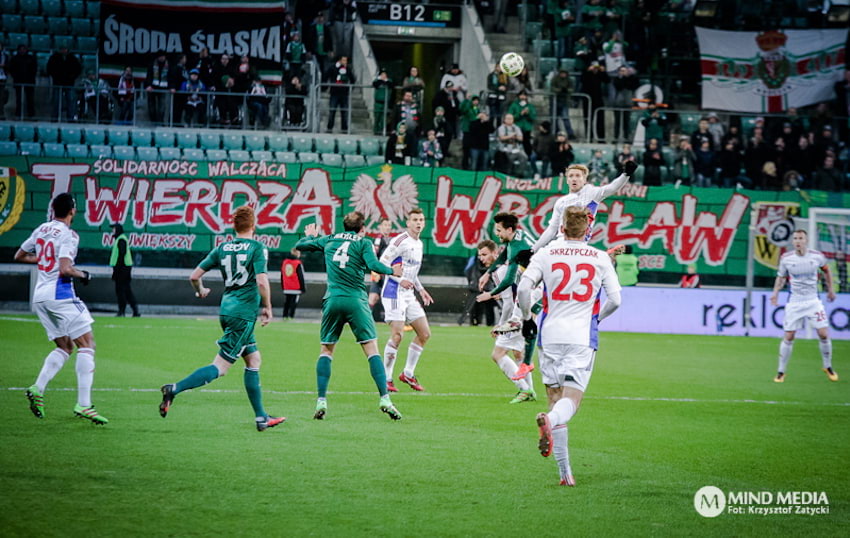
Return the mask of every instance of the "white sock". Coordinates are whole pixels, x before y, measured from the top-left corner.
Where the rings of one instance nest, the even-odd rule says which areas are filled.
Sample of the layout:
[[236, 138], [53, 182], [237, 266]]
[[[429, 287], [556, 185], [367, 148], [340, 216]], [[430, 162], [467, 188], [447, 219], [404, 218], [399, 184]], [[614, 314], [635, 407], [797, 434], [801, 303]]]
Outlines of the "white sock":
[[518, 368], [516, 363], [509, 356], [503, 356], [497, 363], [500, 368], [508, 379], [515, 384], [518, 390], [529, 391], [527, 384], [524, 379], [516, 380], [512, 380], [511, 377], [516, 374]]
[[388, 382], [393, 380], [393, 371], [397, 356], [397, 348], [392, 345], [392, 341], [388, 341], [385, 347], [384, 352], [384, 364], [386, 373], [386, 377]]
[[40, 392], [44, 393], [47, 385], [63, 367], [69, 356], [66, 352], [59, 348], [56, 348], [45, 357], [43, 366], [36, 380], [35, 384]]
[[780, 343], [779, 358], [778, 372], [786, 373], [785, 372], [788, 363], [790, 359], [793, 346], [793, 341], [788, 341], [783, 338]]
[[570, 398], [562, 398], [557, 402], [556, 402], [552, 409], [548, 414], [550, 422], [553, 427], [557, 425], [564, 425], [572, 418], [576, 411], [575, 405]]
[[78, 404], [83, 407], [89, 407], [92, 405], [91, 400], [91, 391], [95, 367], [94, 354], [94, 350], [90, 348], [80, 348], [77, 353], [76, 364], [76, 370], [78, 382]]
[[424, 349], [412, 341], [408, 348], [408, 350], [404, 372], [405, 376], [411, 377], [415, 377], [415, 369], [421, 354]]
[[530, 390], [534, 391], [534, 386], [532, 373], [530, 372], [525, 376], [524, 380], [528, 386]]
[[569, 458], [568, 443], [568, 434], [566, 425], [560, 425], [552, 428], [553, 448], [553, 454], [558, 465], [560, 477], [565, 477], [572, 474]]
[[819, 347], [822, 358], [823, 368], [831, 368], [832, 346], [831, 339], [827, 338], [819, 340]]

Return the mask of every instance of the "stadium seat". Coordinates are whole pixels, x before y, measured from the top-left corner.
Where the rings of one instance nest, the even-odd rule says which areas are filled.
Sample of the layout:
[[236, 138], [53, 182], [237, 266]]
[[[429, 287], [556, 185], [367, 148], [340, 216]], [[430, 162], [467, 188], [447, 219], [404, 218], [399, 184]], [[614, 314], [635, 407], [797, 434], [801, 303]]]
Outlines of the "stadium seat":
[[22, 155], [26, 155], [41, 156], [42, 152], [42, 147], [41, 143], [37, 142], [22, 142], [19, 144], [20, 154]]
[[50, 33], [55, 35], [60, 34], [68, 34], [70, 31], [70, 26], [67, 18], [61, 17], [49, 17], [47, 23], [48, 28]]
[[299, 153], [304, 152], [312, 152], [313, 148], [313, 141], [312, 137], [301, 135], [297, 135], [292, 140], [292, 150]]
[[57, 49], [64, 47], [73, 50], [75, 49], [75, 41], [73, 36], [67, 35], [55, 35], [53, 38], [54, 48]]
[[129, 144], [129, 129], [122, 127], [113, 127], [108, 130], [108, 137], [110, 144], [125, 145]]
[[8, 43], [8, 50], [16, 50], [20, 45], [24, 45], [29, 46], [30, 43], [29, 34], [19, 33], [9, 33], [7, 41]]
[[36, 137], [36, 132], [34, 126], [30, 124], [17, 124], [14, 129], [14, 137], [15, 141], [19, 142], [34, 141]]
[[40, 11], [39, 0], [19, 0], [19, 8], [21, 13], [30, 15], [34, 15], [39, 14]]
[[41, 0], [42, 14], [49, 17], [60, 16], [62, 13], [62, 0]]
[[18, 154], [18, 148], [16, 143], [11, 141], [0, 141], [0, 155], [5, 156], [13, 156]]
[[93, 71], [97, 71], [97, 56], [94, 54], [83, 54], [80, 55], [84, 73], [89, 70]]
[[547, 39], [533, 39], [533, 45], [534, 55], [538, 57], [549, 56], [554, 56], [553, 46], [551, 41]]
[[82, 139], [82, 130], [78, 127], [64, 126], [60, 128], [60, 133], [61, 141], [66, 144], [71, 143], [81, 143]]
[[88, 157], [89, 151], [89, 147], [85, 144], [67, 144], [66, 148], [67, 150], [67, 156], [73, 158], [84, 158]]
[[294, 163], [298, 162], [297, 156], [294, 152], [284, 151], [275, 151], [274, 154], [276, 160], [285, 163]]
[[2, 25], [3, 31], [8, 32], [21, 32], [23, 29], [23, 20], [22, 16], [11, 13], [3, 13], [2, 18]]
[[76, 49], [83, 52], [97, 52], [98, 48], [98, 44], [97, 37], [91, 36], [81, 36], [76, 39]]
[[576, 60], [573, 58], [561, 58], [560, 61], [559, 67], [565, 69], [569, 72], [575, 71]]
[[271, 161], [274, 159], [273, 155], [271, 151], [259, 150], [252, 150], [251, 155], [252, 159], [256, 161]]
[[635, 174], [633, 178], [633, 182], [642, 184], [644, 176], [645, 169], [643, 165], [639, 165], [635, 172]]
[[190, 161], [202, 161], [207, 160], [203, 149], [195, 148], [184, 148], [183, 151], [183, 159]]
[[339, 153], [343, 155], [356, 155], [358, 151], [358, 145], [356, 139], [349, 139], [347, 138], [338, 140]]
[[106, 129], [101, 127], [93, 126], [86, 126], [83, 133], [84, 138], [84, 142], [90, 144], [102, 144], [106, 143]]
[[171, 147], [175, 146], [175, 132], [159, 129], [154, 132], [154, 142], [155, 146], [162, 147]]
[[199, 135], [200, 143], [200, 147], [204, 149], [219, 149], [221, 146], [221, 136], [216, 133], [202, 133]]
[[328, 166], [332, 166], [339, 167], [343, 166], [343, 159], [341, 155], [334, 153], [325, 153], [321, 155], [321, 161]]
[[359, 167], [366, 166], [367, 162], [365, 157], [361, 155], [344, 155], [344, 166], [349, 167]]
[[540, 36], [542, 31], [542, 22], [527, 22], [525, 28], [525, 37], [526, 41], [531, 42]]
[[332, 154], [336, 152], [336, 139], [330, 136], [319, 135], [315, 139], [315, 146], [316, 152], [324, 154]]
[[675, 157], [673, 149], [668, 146], [662, 146], [662, 154], [665, 162], [667, 166], [673, 166]]
[[680, 117], [680, 132], [686, 134], [690, 134], [695, 131], [698, 127], [698, 123], [700, 118], [700, 114], [681, 114]]
[[372, 138], [368, 138], [360, 140], [360, 150], [361, 154], [368, 157], [369, 156], [379, 155], [381, 152], [381, 145], [378, 139]]
[[124, 145], [113, 146], [113, 153], [115, 158], [120, 159], [128, 160], [132, 160], [136, 158], [136, 149], [134, 146]]
[[65, 0], [64, 4], [65, 10], [65, 14], [70, 17], [76, 18], [80, 18], [85, 17], [85, 3], [81, 0]]
[[198, 136], [196, 132], [188, 131], [180, 131], [176, 133], [176, 143], [177, 147], [184, 148], [198, 148]]
[[[138, 147], [142, 146], [143, 147], [152, 146], [152, 131], [145, 129], [134, 129], [131, 136], [132, 140], [132, 145]], [[113, 144], [115, 142], [110, 140]]]
[[576, 145], [574, 148], [574, 152], [576, 163], [585, 164], [589, 162], [592, 156], [592, 151], [590, 147], [586, 146], [580, 146]]
[[44, 33], [47, 29], [47, 24], [43, 16], [36, 16], [30, 15], [24, 17], [24, 30], [28, 33], [32, 34], [37, 33]]
[[112, 157], [112, 146], [108, 145], [93, 144], [89, 146], [91, 157], [96, 158], [108, 158]]
[[367, 163], [367, 164], [371, 166], [373, 165], [382, 164], [386, 162], [385, 156], [381, 155], [371, 155], [366, 157]]
[[91, 36], [92, 32], [92, 26], [90, 20], [86, 18], [73, 18], [70, 20], [71, 30], [72, 34], [79, 37], [84, 36]]
[[207, 149], [206, 154], [207, 160], [214, 161], [223, 161], [228, 159], [227, 150], [221, 149]]
[[60, 143], [43, 143], [44, 157], [55, 158], [64, 158], [66, 152], [64, 144]]
[[243, 150], [234, 149], [228, 151], [229, 156], [230, 160], [235, 161], [242, 161], [242, 162], [251, 160], [250, 152]]
[[222, 148], [230, 150], [242, 150], [244, 147], [244, 142], [242, 134], [227, 133], [227, 134], [222, 135], [223, 144]]
[[7, 141], [12, 140], [13, 137], [12, 124], [6, 123], [2, 123], [4, 124], [0, 124], [0, 141]]
[[181, 158], [181, 149], [176, 147], [159, 147], [159, 153], [161, 160], [176, 160]]
[[52, 125], [39, 125], [37, 128], [37, 135], [38, 141], [44, 143], [46, 142], [51, 143], [49, 142], [56, 143], [59, 139], [59, 130], [56, 126]]
[[265, 150], [266, 144], [264, 135], [254, 134], [249, 134], [244, 136], [245, 150]]
[[86, 4], [86, 12], [88, 17], [91, 18], [96, 19], [100, 17], [100, 2], [93, 0], [88, 0]]
[[287, 151], [289, 148], [289, 137], [285, 135], [270, 135], [268, 138], [268, 146], [269, 150], [274, 151]]
[[[159, 159], [159, 153], [158, 148], [154, 147], [137, 147], [138, 159], [143, 160], [150, 161]], [[117, 155], [117, 148], [115, 148]], [[128, 147], [127, 145], [123, 147]]]
[[[40, 51], [45, 52], [45, 55], [49, 58], [51, 52], [46, 52], [51, 50], [53, 46], [53, 41], [50, 35], [42, 34], [33, 34], [31, 37], [31, 49], [34, 51]], [[44, 63], [45, 67], [46, 67], [46, 62]]]
[[538, 73], [541, 79], [545, 79], [550, 73], [558, 68], [558, 59], [555, 57], [539, 57]]
[[301, 163], [320, 163], [319, 155], [314, 152], [299, 152], [298, 155], [298, 161]]

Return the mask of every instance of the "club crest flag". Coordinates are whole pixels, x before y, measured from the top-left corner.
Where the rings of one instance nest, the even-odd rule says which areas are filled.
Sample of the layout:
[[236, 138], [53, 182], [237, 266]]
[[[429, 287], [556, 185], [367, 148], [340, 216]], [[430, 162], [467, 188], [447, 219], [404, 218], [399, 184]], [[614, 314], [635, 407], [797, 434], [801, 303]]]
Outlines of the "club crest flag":
[[800, 107], [834, 99], [834, 84], [843, 78], [845, 69], [845, 47], [848, 29], [799, 30], [752, 32], [737, 32], [696, 27], [700, 50], [702, 82], [702, 108], [757, 113], [780, 113], [791, 107]]

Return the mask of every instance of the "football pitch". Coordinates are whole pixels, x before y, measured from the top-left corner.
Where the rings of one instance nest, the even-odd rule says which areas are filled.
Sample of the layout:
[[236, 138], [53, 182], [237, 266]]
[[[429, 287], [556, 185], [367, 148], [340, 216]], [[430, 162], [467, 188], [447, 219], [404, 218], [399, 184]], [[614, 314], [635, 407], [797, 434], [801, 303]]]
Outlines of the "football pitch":
[[[111, 423], [102, 428], [72, 417], [76, 384], [73, 357], [45, 392], [46, 418], [38, 421], [30, 412], [22, 389], [32, 384], [51, 345], [33, 316], [10, 314], [0, 316], [0, 523], [3, 536], [167, 536], [305, 536], [616, 536], [845, 535], [850, 527], [850, 389], [850, 343], [834, 341], [834, 365], [842, 381], [831, 383], [821, 371], [816, 341], [797, 340], [784, 385], [774, 383], [778, 339], [603, 333], [594, 374], [582, 407], [569, 426], [570, 456], [578, 487], [559, 487], [555, 460], [538, 455], [535, 415], [546, 408], [543, 388], [535, 371], [538, 402], [507, 405], [516, 391], [489, 357], [493, 342], [484, 327], [435, 327], [416, 372], [426, 391], [414, 394], [406, 385], [392, 398], [405, 418], [395, 423], [379, 411], [376, 391], [361, 351], [347, 330], [334, 358], [326, 421], [312, 421], [319, 325], [276, 321], [256, 333], [264, 361], [261, 372], [267, 411], [289, 419], [276, 428], [258, 434], [244, 389], [240, 364], [206, 388], [180, 394], [165, 420], [157, 412], [160, 384], [176, 381], [211, 361], [220, 331], [216, 319], [96, 318], [97, 368], [93, 401]], [[828, 514], [729, 514], [704, 519], [694, 508], [694, 493], [708, 484], [727, 492], [824, 492], [828, 498]], [[405, 337], [396, 370], [402, 367], [410, 332]], [[389, 332], [379, 327], [381, 350]]]

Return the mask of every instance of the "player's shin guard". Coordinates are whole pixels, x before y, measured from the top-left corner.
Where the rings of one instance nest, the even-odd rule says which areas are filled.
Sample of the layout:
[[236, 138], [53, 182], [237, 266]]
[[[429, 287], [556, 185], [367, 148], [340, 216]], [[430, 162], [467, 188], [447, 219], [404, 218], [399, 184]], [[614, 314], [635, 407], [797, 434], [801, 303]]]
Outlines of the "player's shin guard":
[[827, 369], [832, 367], [832, 346], [831, 339], [828, 338], [824, 339], [819, 339], [819, 347], [822, 358], [823, 368]]
[[572, 472], [569, 460], [568, 441], [568, 430], [566, 424], [552, 427], [553, 450], [553, 454], [558, 465], [559, 473], [562, 478], [572, 475]]
[[787, 365], [790, 359], [793, 347], [793, 340], [789, 341], [783, 338], [781, 341], [779, 351], [779, 357], [778, 372], [786, 373]]
[[175, 395], [183, 391], [193, 389], [207, 384], [213, 381], [219, 377], [219, 370], [215, 365], [210, 364], [196, 370], [188, 376], [174, 385], [173, 394]]
[[243, 379], [245, 387], [249, 400], [257, 418], [263, 418], [267, 417], [263, 404], [259, 372], [258, 368], [251, 368], [245, 367]]
[[423, 348], [412, 341], [409, 346], [404, 369], [404, 374], [409, 377], [415, 377], [415, 369], [421, 355]]
[[318, 397], [325, 399], [331, 375], [331, 368], [332, 358], [326, 355], [321, 355], [318, 360], [316, 365], [317, 385]]
[[384, 353], [384, 357], [385, 375], [387, 380], [393, 380], [393, 371], [397, 356], [397, 348], [393, 344], [391, 339], [385, 346]]
[[512, 381], [519, 390], [526, 391], [530, 389], [525, 379], [512, 380], [512, 376], [516, 374], [518, 367], [514, 360], [506, 355], [501, 358], [497, 363], [500, 368], [508, 379]]
[[378, 355], [373, 355], [368, 358], [370, 373], [378, 389], [380, 395], [384, 396], [388, 394], [386, 372], [380, 356]]
[[555, 403], [551, 411], [548, 413], [550, 422], [553, 427], [560, 425], [565, 425], [572, 418], [576, 411], [576, 407], [573, 401], [569, 398], [562, 398], [557, 402]]
[[43, 366], [36, 380], [35, 384], [42, 394], [45, 390], [47, 385], [63, 367], [70, 355], [60, 348], [56, 348], [45, 357]]
[[76, 372], [78, 384], [78, 404], [83, 407], [91, 407], [91, 391], [95, 367], [94, 354], [94, 349], [88, 348], [79, 348], [77, 353], [76, 364]]

